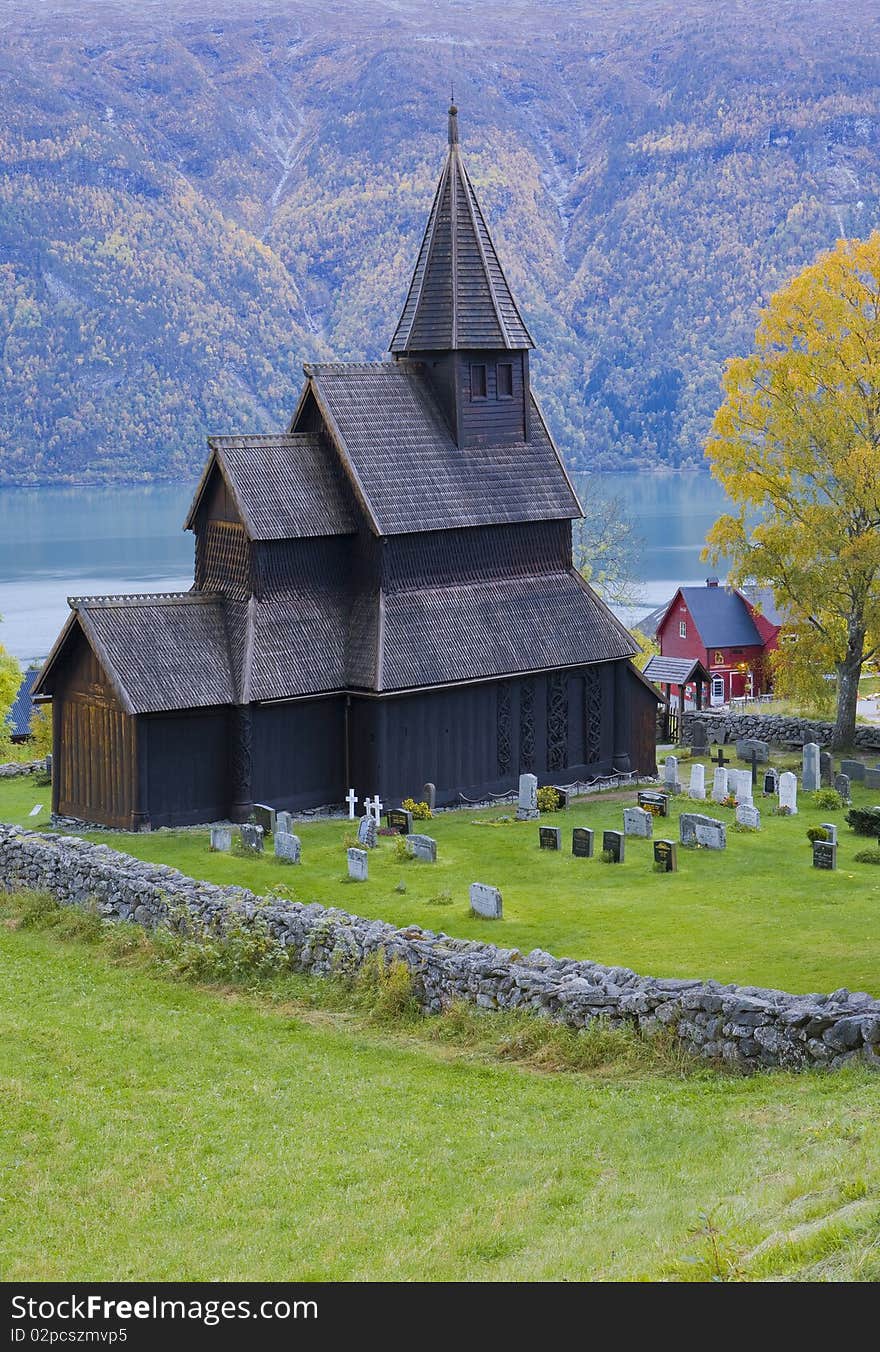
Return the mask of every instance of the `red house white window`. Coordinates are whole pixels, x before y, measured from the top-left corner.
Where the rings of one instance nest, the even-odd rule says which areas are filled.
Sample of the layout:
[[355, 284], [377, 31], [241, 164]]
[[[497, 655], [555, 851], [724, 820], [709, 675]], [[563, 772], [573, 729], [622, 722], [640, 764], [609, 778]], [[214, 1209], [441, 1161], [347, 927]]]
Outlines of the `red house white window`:
[[679, 633], [681, 638], [687, 638], [687, 625], [685, 620], [681, 620], [679, 624]]

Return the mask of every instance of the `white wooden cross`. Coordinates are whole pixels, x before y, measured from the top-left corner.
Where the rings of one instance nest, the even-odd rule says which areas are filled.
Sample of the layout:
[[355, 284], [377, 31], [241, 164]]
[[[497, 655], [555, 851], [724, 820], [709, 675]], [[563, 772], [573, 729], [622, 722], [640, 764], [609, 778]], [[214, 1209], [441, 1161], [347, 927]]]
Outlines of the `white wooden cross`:
[[364, 800], [364, 804], [365, 814], [369, 818], [372, 814], [372, 801], [370, 797], [366, 797]]
[[377, 792], [372, 804], [372, 809], [375, 820], [379, 825], [381, 817], [381, 812], [383, 805]]
[[359, 800], [357, 795], [354, 792], [353, 788], [350, 788], [346, 797], [349, 808], [349, 819], [353, 820], [355, 817], [355, 807]]

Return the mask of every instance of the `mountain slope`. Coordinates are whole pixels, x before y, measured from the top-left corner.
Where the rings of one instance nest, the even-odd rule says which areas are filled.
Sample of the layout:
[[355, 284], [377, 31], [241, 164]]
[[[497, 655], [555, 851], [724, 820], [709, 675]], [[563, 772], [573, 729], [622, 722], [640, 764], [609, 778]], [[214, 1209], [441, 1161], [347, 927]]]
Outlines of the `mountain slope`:
[[634, 4], [399, 4], [253, 6], [213, 4], [88, 7], [88, 11], [0, 6], [0, 458], [0, 482], [175, 476], [200, 464], [206, 432], [280, 427], [294, 404], [303, 359], [380, 357], [401, 307], [442, 157], [448, 87], [454, 75], [465, 154], [507, 270], [537, 343], [534, 378], [561, 448], [575, 466], [617, 468], [698, 463], [724, 360], [750, 344], [758, 306], [782, 281], [842, 234], [865, 234], [877, 223], [880, 194], [880, 119], [876, 107], [876, 52], [880, 21], [875, 0], [852, 0], [843, 25], [839, 5], [829, 2], [717, 5], [666, 0]]

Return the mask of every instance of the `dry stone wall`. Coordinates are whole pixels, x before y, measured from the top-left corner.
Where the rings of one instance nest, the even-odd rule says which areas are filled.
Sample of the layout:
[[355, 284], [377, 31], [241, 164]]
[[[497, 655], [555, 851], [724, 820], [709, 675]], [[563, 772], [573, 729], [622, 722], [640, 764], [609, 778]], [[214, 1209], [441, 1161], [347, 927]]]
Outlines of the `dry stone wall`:
[[776, 990], [698, 980], [644, 978], [625, 968], [554, 957], [538, 949], [524, 956], [516, 950], [362, 918], [339, 909], [259, 897], [244, 889], [195, 881], [171, 867], [147, 863], [79, 838], [46, 835], [0, 825], [0, 888], [48, 892], [65, 906], [95, 903], [106, 918], [185, 930], [188, 916], [221, 932], [230, 921], [264, 924], [274, 939], [291, 953], [293, 966], [318, 975], [354, 970], [376, 951], [408, 965], [423, 1009], [432, 1014], [461, 999], [487, 1009], [526, 1009], [579, 1028], [600, 1017], [615, 1025], [630, 1023], [649, 1033], [663, 1026], [672, 1026], [691, 1053], [752, 1068], [836, 1066], [856, 1059], [880, 1067], [880, 1001], [842, 989], [830, 994], [793, 995]]
[[31, 762], [9, 762], [0, 764], [0, 779], [19, 777], [44, 772], [46, 768], [46, 763], [44, 759]]
[[[752, 738], [779, 745], [788, 743], [830, 745], [834, 728], [831, 723], [801, 719], [786, 716], [743, 713], [700, 713], [690, 712], [684, 714], [682, 742], [690, 745], [694, 723], [699, 721], [706, 727], [710, 741], [727, 742]], [[880, 726], [857, 725], [854, 740], [855, 747], [867, 752], [880, 751]]]

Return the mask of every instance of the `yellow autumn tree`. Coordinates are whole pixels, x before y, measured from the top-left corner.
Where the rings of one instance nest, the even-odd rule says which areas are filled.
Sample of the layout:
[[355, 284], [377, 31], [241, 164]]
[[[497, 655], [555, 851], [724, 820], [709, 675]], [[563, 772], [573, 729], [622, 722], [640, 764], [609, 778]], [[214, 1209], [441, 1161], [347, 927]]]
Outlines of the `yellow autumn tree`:
[[0, 643], [0, 759], [4, 758], [4, 750], [8, 750], [10, 731], [7, 718], [21, 682], [21, 670], [18, 661], [8, 653]]
[[773, 296], [761, 316], [752, 354], [729, 362], [723, 379], [724, 399], [715, 416], [706, 448], [713, 474], [722, 483], [737, 509], [719, 518], [708, 535], [705, 557], [731, 560], [731, 579], [736, 585], [753, 579], [773, 588], [777, 603], [788, 611], [810, 661], [820, 656], [837, 677], [834, 746], [839, 749], [853, 743], [860, 669], [880, 651], [880, 234], [877, 230], [866, 240], [842, 240]]

